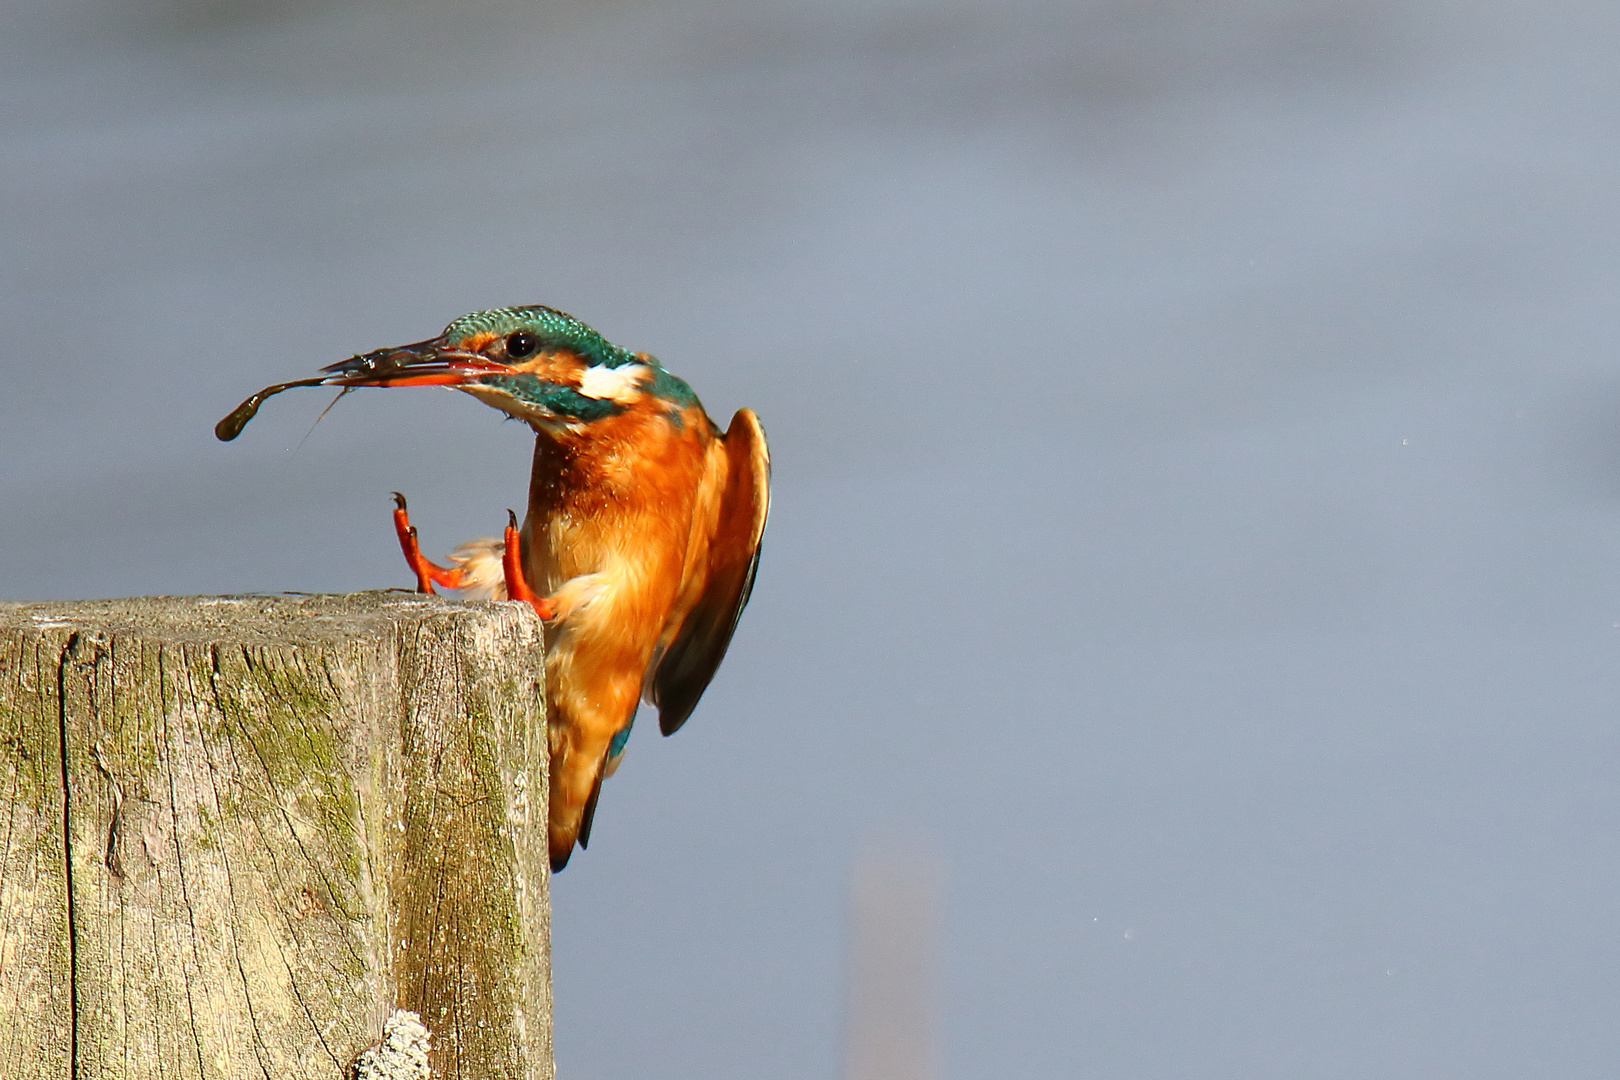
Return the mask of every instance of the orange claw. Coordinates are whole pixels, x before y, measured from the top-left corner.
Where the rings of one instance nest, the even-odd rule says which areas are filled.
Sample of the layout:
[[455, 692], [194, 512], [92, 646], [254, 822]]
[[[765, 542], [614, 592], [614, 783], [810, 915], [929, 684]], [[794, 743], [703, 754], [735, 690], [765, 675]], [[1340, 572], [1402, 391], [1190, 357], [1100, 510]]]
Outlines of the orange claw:
[[394, 527], [404, 556], [417, 578], [417, 592], [434, 595], [433, 581], [447, 588], [460, 588], [462, 571], [460, 567], [448, 568], [439, 566], [426, 559], [420, 552], [416, 529], [409, 521], [405, 498], [400, 492], [392, 492], [397, 507], [393, 512]]
[[543, 621], [551, 620], [555, 614], [554, 604], [547, 598], [538, 597], [529, 586], [523, 574], [521, 563], [521, 547], [515, 513], [509, 509], [509, 521], [504, 533], [504, 546], [502, 559], [508, 599], [528, 602]]

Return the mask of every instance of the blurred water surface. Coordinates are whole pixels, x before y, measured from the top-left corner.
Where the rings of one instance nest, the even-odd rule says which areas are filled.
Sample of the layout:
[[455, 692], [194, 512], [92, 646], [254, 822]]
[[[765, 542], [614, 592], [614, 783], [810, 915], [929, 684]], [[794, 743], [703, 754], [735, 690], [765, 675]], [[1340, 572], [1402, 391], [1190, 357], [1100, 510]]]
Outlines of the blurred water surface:
[[857, 833], [888, 820], [937, 835], [946, 856], [941, 1075], [965, 1077], [1608, 1077], [1620, 1066], [1620, 802], [1615, 785], [1620, 648], [1620, 370], [1615, 363], [1620, 7], [1582, 1], [1288, 0], [683, 2], [2, 0], [0, 16], [0, 597], [31, 598], [404, 585], [386, 493], [404, 490], [430, 549], [493, 532], [525, 497], [529, 436], [468, 397], [433, 391], [353, 394], [310, 434], [322, 396], [276, 398], [236, 444], [215, 443], [211, 425], [249, 392], [365, 349], [424, 338], [466, 310], [528, 301], [558, 305], [690, 379], [716, 416], [753, 405], [772, 436], [777, 497], [756, 596], [720, 677], [678, 739], [639, 734], [600, 808], [593, 847], [555, 882], [558, 1057], [566, 1077], [825, 1078], [838, 1073], [846, 869]]

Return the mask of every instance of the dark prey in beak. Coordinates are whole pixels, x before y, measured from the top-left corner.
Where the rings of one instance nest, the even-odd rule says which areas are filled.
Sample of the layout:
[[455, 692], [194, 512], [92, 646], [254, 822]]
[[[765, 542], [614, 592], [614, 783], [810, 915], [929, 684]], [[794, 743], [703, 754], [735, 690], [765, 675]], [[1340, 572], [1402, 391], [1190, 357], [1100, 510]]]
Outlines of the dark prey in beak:
[[309, 386], [339, 386], [458, 385], [480, 371], [504, 370], [502, 365], [492, 363], [480, 356], [439, 350], [429, 341], [418, 345], [384, 349], [350, 358], [323, 368], [324, 376], [272, 385], [252, 395], [215, 426], [215, 435], [221, 441], [232, 441], [239, 435], [267, 398], [291, 388]]
[[267, 387], [252, 395], [215, 425], [215, 435], [221, 441], [233, 441], [255, 415], [264, 401], [269, 397], [295, 387], [323, 385], [325, 378], [311, 378], [277, 384]]

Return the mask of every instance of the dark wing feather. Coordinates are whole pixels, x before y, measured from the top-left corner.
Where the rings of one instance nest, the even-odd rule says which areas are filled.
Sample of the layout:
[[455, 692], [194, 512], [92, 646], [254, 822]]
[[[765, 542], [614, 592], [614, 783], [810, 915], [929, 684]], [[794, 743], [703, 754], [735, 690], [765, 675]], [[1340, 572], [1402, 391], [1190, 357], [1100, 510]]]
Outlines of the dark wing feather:
[[770, 465], [763, 429], [752, 410], [738, 410], [722, 440], [729, 464], [715, 534], [710, 540], [708, 573], [703, 592], [659, 661], [651, 685], [651, 701], [658, 706], [661, 733], [670, 735], [684, 724], [721, 663], [752, 589], [768, 510]]
[[577, 838], [578, 846], [582, 849], [588, 848], [590, 834], [605, 774], [605, 770], [599, 768], [592, 790], [584, 809], [581, 823]]

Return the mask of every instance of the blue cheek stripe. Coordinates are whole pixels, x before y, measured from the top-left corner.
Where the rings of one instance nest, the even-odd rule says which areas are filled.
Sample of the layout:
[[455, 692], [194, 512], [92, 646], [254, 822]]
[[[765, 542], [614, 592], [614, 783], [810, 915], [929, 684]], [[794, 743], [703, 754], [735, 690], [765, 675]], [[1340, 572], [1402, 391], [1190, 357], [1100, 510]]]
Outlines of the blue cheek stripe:
[[662, 400], [673, 403], [678, 411], [683, 408], [697, 404], [699, 399], [685, 381], [667, 371], [653, 358], [649, 358], [654, 368], [654, 376], [645, 385], [646, 392]]
[[482, 384], [503, 390], [519, 400], [537, 405], [557, 415], [588, 421], [601, 419], [625, 412], [625, 407], [609, 399], [591, 398], [566, 385], [541, 379], [533, 375], [522, 374], [518, 375], [482, 375], [477, 381]]

